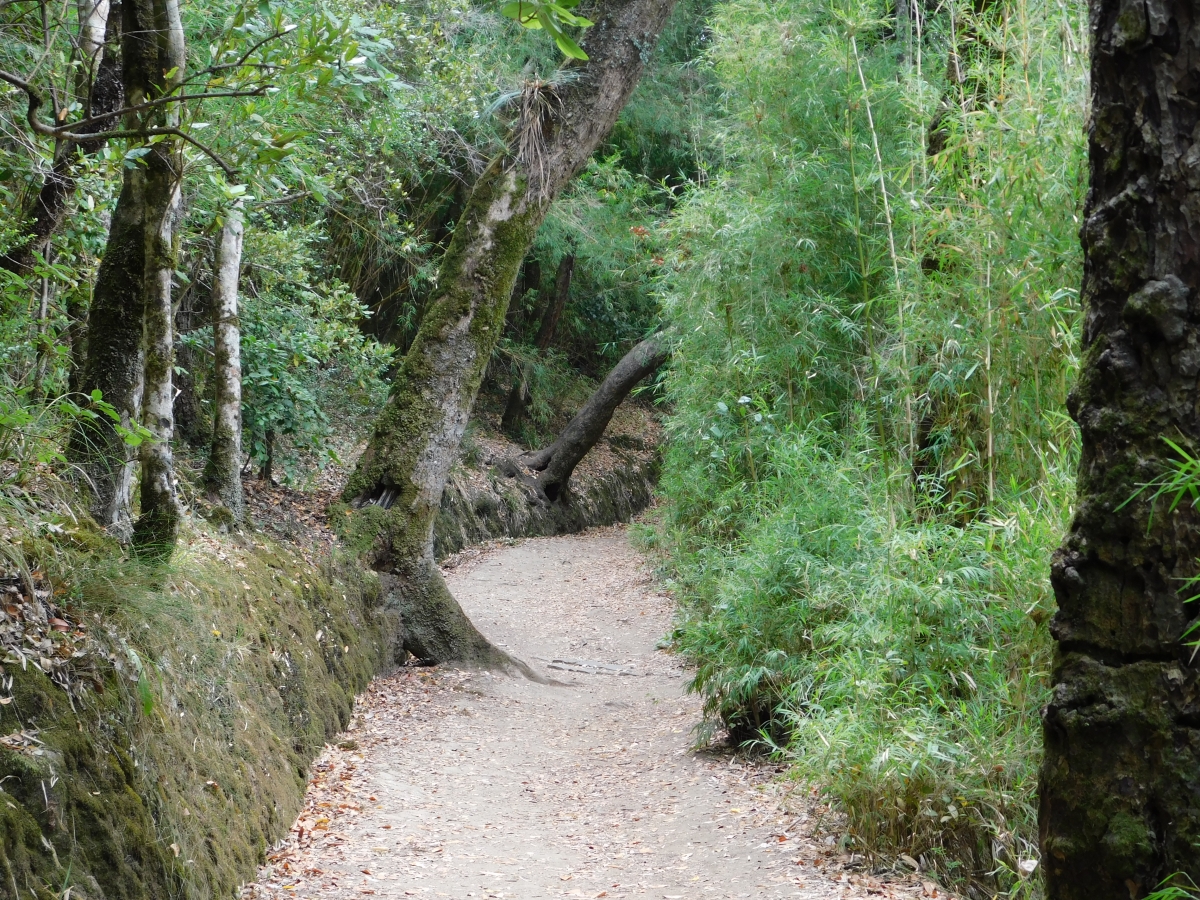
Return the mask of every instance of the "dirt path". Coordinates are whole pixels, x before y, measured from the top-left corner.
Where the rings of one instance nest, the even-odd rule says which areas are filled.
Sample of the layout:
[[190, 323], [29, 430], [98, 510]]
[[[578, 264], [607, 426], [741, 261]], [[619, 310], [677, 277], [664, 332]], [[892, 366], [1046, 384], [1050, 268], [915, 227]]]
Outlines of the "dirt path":
[[822, 807], [771, 782], [775, 770], [726, 756], [691, 752], [692, 728], [699, 719], [698, 700], [684, 694], [685, 674], [678, 661], [655, 647], [670, 624], [670, 601], [655, 592], [648, 572], [620, 527], [485, 550], [446, 572], [450, 587], [481, 631], [563, 685], [448, 670], [408, 669], [372, 684], [340, 746], [329, 748], [315, 768], [305, 810], [287, 840], [242, 894], [246, 898], [444, 897], [531, 900], [568, 897], [747, 898], [935, 896], [937, 892], [912, 880], [881, 883], [834, 849], [832, 837], [818, 833]]

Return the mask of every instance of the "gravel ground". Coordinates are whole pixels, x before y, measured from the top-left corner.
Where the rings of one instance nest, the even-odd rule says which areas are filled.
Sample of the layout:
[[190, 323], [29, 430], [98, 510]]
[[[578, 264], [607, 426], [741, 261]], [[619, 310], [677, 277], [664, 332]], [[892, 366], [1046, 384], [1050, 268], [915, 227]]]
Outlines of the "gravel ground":
[[242, 896], [248, 900], [283, 898], [433, 897], [534, 899], [571, 897], [746, 898], [938, 897], [938, 889], [911, 876], [874, 875], [837, 849], [821, 824], [835, 825], [815, 796], [778, 780], [774, 766], [728, 754], [693, 751], [692, 740], [700, 703], [684, 693], [686, 674], [677, 659], [655, 647], [670, 625], [671, 600], [656, 592], [648, 571], [621, 527], [470, 551], [447, 563], [447, 582], [472, 619], [490, 638], [559, 683], [543, 684], [484, 673], [412, 668], [376, 681], [361, 699], [350, 729], [315, 765], [304, 813]]

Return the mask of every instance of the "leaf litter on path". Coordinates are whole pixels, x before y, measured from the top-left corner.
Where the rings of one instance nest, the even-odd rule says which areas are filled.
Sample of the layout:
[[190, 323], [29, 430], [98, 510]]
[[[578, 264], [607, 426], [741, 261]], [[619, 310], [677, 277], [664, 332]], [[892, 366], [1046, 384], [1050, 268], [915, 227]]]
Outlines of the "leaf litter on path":
[[[836, 821], [816, 795], [780, 783], [775, 765], [738, 756], [693, 750], [692, 731], [700, 716], [699, 699], [685, 694], [681, 661], [655, 647], [671, 624], [671, 601], [659, 593], [622, 527], [475, 550], [445, 570], [448, 584], [474, 622], [495, 642], [554, 676], [574, 680], [549, 684], [447, 668], [408, 668], [376, 680], [359, 699], [350, 728], [314, 765], [302, 814], [241, 897], [247, 900], [439, 897], [521, 900], [552, 898], [896, 898], [937, 896], [913, 874], [872, 874], [822, 829]], [[629, 670], [641, 677], [611, 677]]]

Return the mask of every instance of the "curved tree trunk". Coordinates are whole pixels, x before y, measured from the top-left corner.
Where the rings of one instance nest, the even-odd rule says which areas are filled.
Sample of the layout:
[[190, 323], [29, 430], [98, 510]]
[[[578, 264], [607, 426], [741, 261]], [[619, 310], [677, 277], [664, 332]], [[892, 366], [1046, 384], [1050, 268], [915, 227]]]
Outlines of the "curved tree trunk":
[[[575, 259], [574, 254], [566, 254], [561, 259], [557, 269], [552, 293], [545, 301], [535, 346], [539, 352], [545, 352], [552, 342], [568, 296], [573, 274]], [[528, 368], [523, 366], [511, 390], [501, 422], [502, 430], [508, 431], [524, 416], [530, 399], [528, 386], [529, 374]]]
[[233, 522], [240, 523], [245, 519], [245, 498], [241, 480], [242, 454], [240, 331], [238, 308], [238, 287], [244, 230], [242, 210], [235, 207], [227, 211], [215, 254], [212, 299], [214, 342], [214, 393], [213, 432], [210, 452], [204, 473], [204, 486], [209, 495], [227, 509]]
[[1090, 0], [1093, 43], [1089, 140], [1091, 184], [1085, 207], [1083, 363], [1068, 405], [1082, 432], [1077, 513], [1050, 570], [1059, 608], [1051, 628], [1057, 643], [1051, 700], [1043, 714], [1045, 753], [1039, 792], [1042, 858], [1051, 900], [1143, 897], [1172, 872], [1200, 873], [1200, 664], [1186, 636], [1200, 609], [1189, 601], [1200, 552], [1200, 510], [1185, 502], [1172, 514], [1140, 487], [1167, 472], [1172, 454], [1165, 437], [1195, 454], [1200, 450], [1200, 216], [1196, 215], [1200, 121], [1196, 47], [1200, 45], [1200, 6], [1184, 0], [1132, 4], [1121, 0]]
[[347, 486], [346, 497], [359, 507], [380, 507], [379, 535], [371, 562], [384, 576], [389, 606], [401, 615], [401, 647], [422, 660], [506, 667], [516, 665], [504, 652], [492, 646], [470, 623], [442, 581], [433, 557], [432, 532], [440, 499], [488, 361], [501, 332], [519, 268], [554, 197], [577, 174], [609, 131], [633, 90], [675, 0], [614, 0], [604, 5], [601, 20], [589, 30], [585, 48], [591, 59], [578, 68], [579, 77], [560, 85], [530, 88], [555, 93], [554, 102], [525, 104], [541, 110], [542, 120], [521, 126], [544, 135], [534, 160], [506, 153], [492, 162], [477, 182], [442, 263], [438, 283], [415, 340], [400, 369], [368, 447]]
[[622, 358], [554, 442], [542, 450], [518, 458], [519, 463], [540, 473], [535, 482], [536, 488], [549, 500], [553, 502], [566, 494], [570, 476], [579, 463], [601, 437], [616, 409], [637, 383], [657, 370], [669, 356], [669, 349], [656, 338], [649, 338], [638, 344]]

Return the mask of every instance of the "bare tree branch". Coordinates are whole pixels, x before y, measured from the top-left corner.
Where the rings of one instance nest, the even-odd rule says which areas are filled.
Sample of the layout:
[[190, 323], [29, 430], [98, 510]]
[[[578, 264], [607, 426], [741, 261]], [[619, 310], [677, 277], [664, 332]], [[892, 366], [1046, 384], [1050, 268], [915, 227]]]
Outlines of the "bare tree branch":
[[128, 138], [142, 138], [160, 135], [177, 137], [194, 146], [211, 159], [230, 177], [237, 177], [237, 170], [212, 149], [183, 130], [175, 128], [125, 129], [92, 133], [79, 133], [72, 130], [86, 124], [174, 102], [182, 102], [186, 100], [199, 100], [222, 96], [249, 96], [258, 95], [265, 91], [265, 87], [255, 91], [239, 92], [235, 91], [164, 98], [125, 108], [101, 117], [97, 117], [57, 128], [45, 125], [37, 116], [37, 111], [46, 102], [37, 89], [16, 75], [0, 70], [0, 79], [24, 91], [28, 98], [27, 120], [35, 133], [57, 139], [79, 142]]

